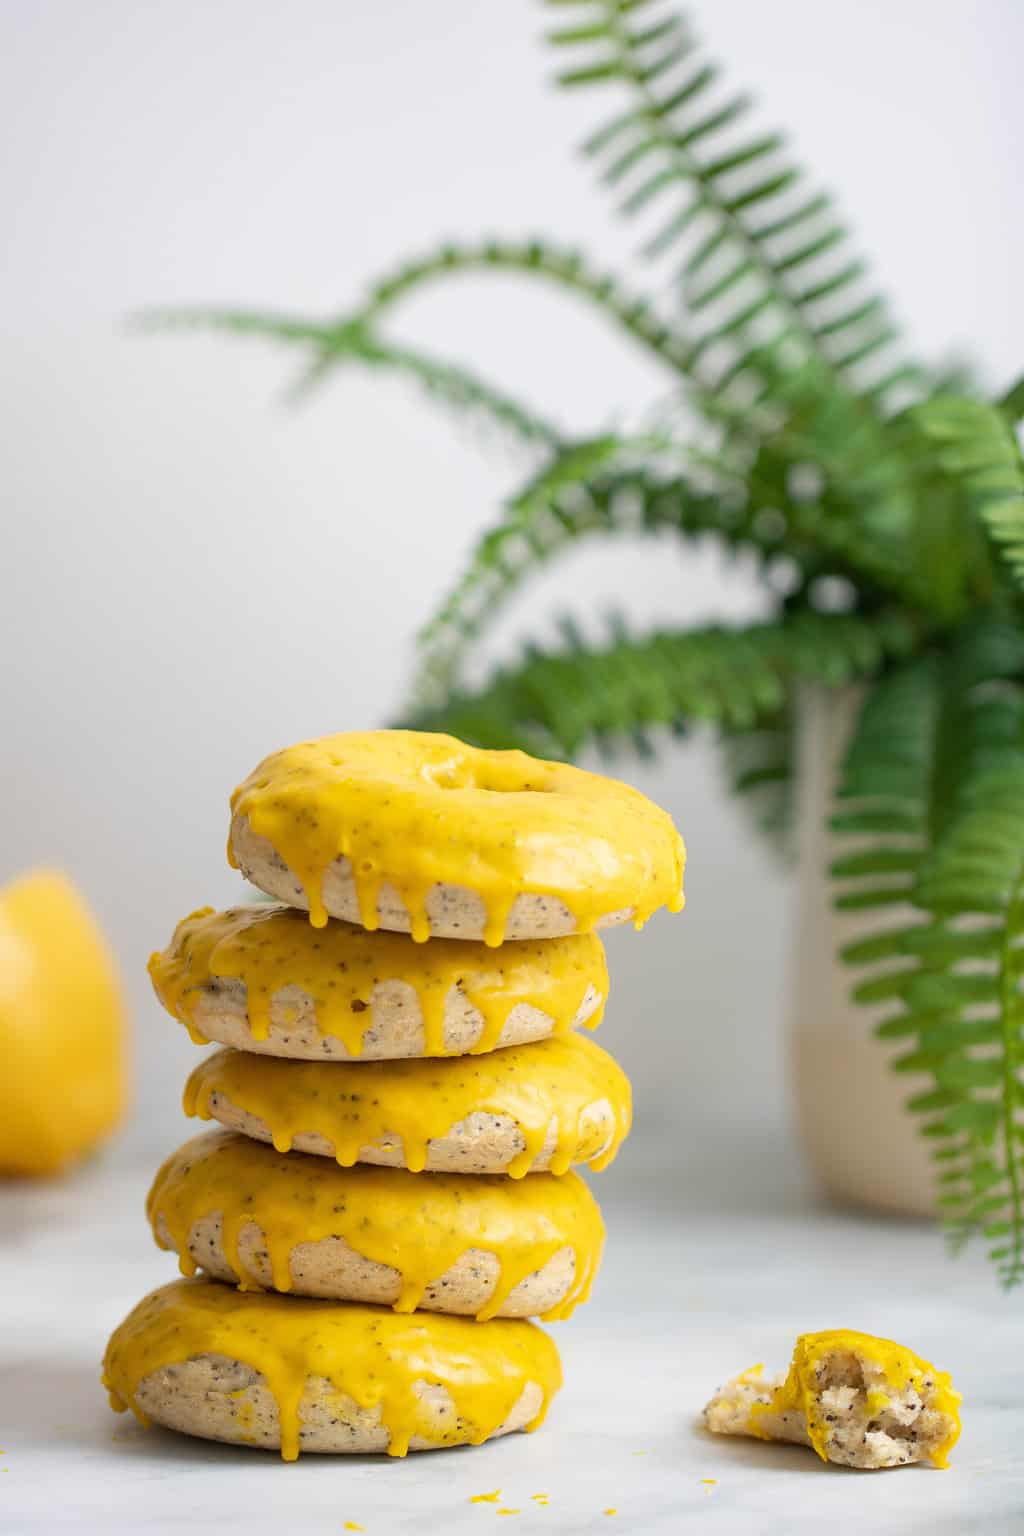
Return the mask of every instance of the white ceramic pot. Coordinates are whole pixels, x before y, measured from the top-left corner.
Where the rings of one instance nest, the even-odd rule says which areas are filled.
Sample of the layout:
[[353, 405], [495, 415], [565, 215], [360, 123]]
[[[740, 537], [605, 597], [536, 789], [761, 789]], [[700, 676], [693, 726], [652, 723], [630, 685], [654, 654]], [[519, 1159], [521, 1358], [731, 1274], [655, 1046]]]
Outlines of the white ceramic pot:
[[872, 1028], [891, 1009], [856, 1006], [849, 997], [858, 973], [837, 960], [839, 947], [908, 917], [906, 909], [895, 908], [869, 914], [835, 912], [828, 868], [832, 859], [849, 848], [849, 839], [836, 840], [827, 829], [839, 768], [860, 700], [852, 690], [840, 693], [810, 692], [802, 702], [798, 768], [797, 826], [799, 875], [792, 995], [792, 1065], [799, 1125], [811, 1165], [824, 1190], [836, 1200], [905, 1215], [932, 1215], [935, 1209], [934, 1173], [927, 1142], [919, 1135], [918, 1118], [904, 1109], [906, 1099], [928, 1087], [926, 1078], [892, 1074], [888, 1061], [906, 1045], [879, 1042]]

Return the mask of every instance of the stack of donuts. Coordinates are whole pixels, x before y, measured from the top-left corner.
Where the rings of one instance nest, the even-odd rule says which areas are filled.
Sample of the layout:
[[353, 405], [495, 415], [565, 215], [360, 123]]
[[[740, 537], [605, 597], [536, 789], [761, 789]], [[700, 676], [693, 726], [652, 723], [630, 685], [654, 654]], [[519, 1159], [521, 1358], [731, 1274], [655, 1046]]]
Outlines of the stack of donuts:
[[615, 781], [520, 753], [475, 750], [448, 736], [386, 731], [329, 736], [270, 755], [233, 794], [228, 859], [273, 902], [192, 913], [149, 966], [159, 999], [199, 1043], [222, 1047], [202, 1060], [185, 1087], [186, 1112], [220, 1124], [182, 1146], [159, 1170], [146, 1206], [158, 1245], [177, 1252], [184, 1277], [149, 1294], [111, 1336], [103, 1374], [113, 1405], [188, 1434], [282, 1451], [390, 1453], [475, 1442], [540, 1423], [562, 1377], [554, 1343], [530, 1318], [563, 1318], [588, 1295], [605, 1238], [599, 1208], [573, 1165], [606, 1166], [630, 1128], [630, 1086], [616, 1062], [576, 1028], [599, 1023], [609, 984], [598, 928], [682, 907], [683, 845], [668, 816], [638, 792]]

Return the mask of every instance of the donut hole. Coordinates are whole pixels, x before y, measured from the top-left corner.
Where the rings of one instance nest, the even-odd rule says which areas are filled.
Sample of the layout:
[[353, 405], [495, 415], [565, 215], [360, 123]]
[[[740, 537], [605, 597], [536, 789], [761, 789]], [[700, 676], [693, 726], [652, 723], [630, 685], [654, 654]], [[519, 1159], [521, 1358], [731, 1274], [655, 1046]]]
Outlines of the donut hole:
[[[551, 786], [539, 781], [523, 780], [520, 765], [500, 760], [502, 753], [484, 759], [452, 758], [440, 763], [425, 763], [421, 770], [423, 778], [435, 788], [442, 790], [472, 790], [502, 794], [530, 794], [551, 792]], [[508, 757], [517, 756], [509, 752]]]

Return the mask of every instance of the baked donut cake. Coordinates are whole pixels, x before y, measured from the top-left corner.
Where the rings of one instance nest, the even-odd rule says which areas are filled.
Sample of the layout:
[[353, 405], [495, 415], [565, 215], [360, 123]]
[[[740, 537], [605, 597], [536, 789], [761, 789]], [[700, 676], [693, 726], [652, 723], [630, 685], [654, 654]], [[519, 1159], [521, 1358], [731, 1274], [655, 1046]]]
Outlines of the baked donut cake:
[[176, 1252], [186, 1275], [200, 1267], [207, 1275], [249, 1289], [269, 1289], [331, 1299], [390, 1305], [403, 1312], [419, 1309], [486, 1318], [539, 1316], [551, 1320], [567, 1317], [588, 1295], [603, 1247], [604, 1229], [598, 1205], [578, 1174], [539, 1174], [517, 1181], [502, 1177], [424, 1174], [360, 1164], [344, 1170], [328, 1159], [294, 1152], [285, 1155], [244, 1135], [217, 1129], [194, 1138], [169, 1157], [158, 1172], [147, 1201], [147, 1213], [158, 1245]]
[[499, 1320], [486, 1324], [428, 1312], [400, 1315], [389, 1309], [236, 1290], [215, 1281], [182, 1278], [148, 1294], [113, 1333], [105, 1354], [103, 1378], [115, 1409], [131, 1408], [141, 1420], [203, 1438], [279, 1450], [284, 1460], [294, 1460], [300, 1451], [328, 1453], [386, 1452], [390, 1455], [482, 1442], [493, 1437], [539, 1426], [562, 1379], [557, 1350], [548, 1336], [528, 1321]]
[[467, 940], [441, 939], [418, 946], [406, 935], [382, 931], [372, 934], [352, 924], [334, 920], [321, 930], [312, 928], [305, 913], [280, 905], [258, 904], [218, 912], [204, 907], [179, 923], [167, 948], [150, 957], [149, 972], [158, 996], [168, 1012], [185, 1024], [197, 1045], [214, 1041], [256, 1053], [315, 1060], [373, 1060], [485, 1052], [562, 1034], [579, 1025], [598, 1026], [609, 989], [604, 949], [596, 933], [527, 941], [493, 950]]
[[683, 906], [684, 845], [667, 813], [629, 785], [561, 763], [540, 760], [518, 751], [484, 751], [444, 735], [404, 731], [379, 731], [323, 737], [276, 752], [261, 763], [232, 795], [228, 856], [252, 883], [271, 896], [307, 911], [314, 926], [324, 927], [329, 917], [410, 934], [419, 942], [431, 937], [467, 938], [495, 946], [509, 940], [554, 938], [630, 921], [640, 926], [662, 905], [675, 912]]
[[476, 1056], [349, 1063], [274, 1059], [227, 1048], [203, 1059], [189, 1077], [183, 1102], [186, 1114], [217, 1121], [286, 1152], [292, 1149], [332, 1157], [345, 1167], [360, 1162], [420, 1171], [522, 1175], [549, 1170], [560, 1175], [573, 1165], [588, 1164], [597, 1171], [609, 1164], [631, 1127], [631, 1094], [628, 1081], [614, 1059], [588, 1038], [572, 1035]]
[[800, 1336], [787, 1375], [766, 1381], [758, 1364], [721, 1388], [705, 1409], [705, 1421], [712, 1432], [787, 1441], [812, 1447], [823, 1460], [861, 1469], [883, 1469], [926, 1461], [943, 1468], [960, 1434], [959, 1394], [953, 1390], [951, 1378], [911, 1351], [888, 1340], [849, 1330], [835, 1330]]
[[184, 1112], [217, 1124], [167, 1157], [150, 1189], [146, 1211], [157, 1246], [176, 1254], [184, 1278], [149, 1294], [112, 1334], [103, 1371], [113, 1405], [184, 1434], [297, 1454], [418, 1450], [475, 1443], [539, 1424], [562, 1380], [557, 1351], [531, 1319], [562, 1320], [589, 1297], [605, 1243], [601, 1212], [575, 1167], [605, 1168], [631, 1129], [631, 1085], [614, 1059], [580, 1031], [600, 1023], [610, 988], [600, 929], [683, 907], [684, 846], [668, 815], [635, 789], [602, 776], [514, 751], [485, 751], [439, 734], [376, 730], [323, 737], [271, 754], [233, 793], [227, 856], [269, 900], [190, 913], [148, 965], [157, 998], [200, 1046], [214, 1045], [187, 1079]]

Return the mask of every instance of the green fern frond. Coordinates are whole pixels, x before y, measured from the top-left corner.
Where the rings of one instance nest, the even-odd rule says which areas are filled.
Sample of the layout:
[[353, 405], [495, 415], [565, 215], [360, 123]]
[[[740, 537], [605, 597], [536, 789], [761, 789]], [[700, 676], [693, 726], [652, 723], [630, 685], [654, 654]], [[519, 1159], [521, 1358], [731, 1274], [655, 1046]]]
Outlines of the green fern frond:
[[438, 280], [460, 275], [506, 273], [538, 280], [572, 294], [595, 308], [618, 329], [677, 373], [685, 371], [691, 349], [683, 336], [660, 315], [647, 297], [629, 292], [617, 276], [594, 268], [579, 250], [561, 247], [541, 238], [517, 241], [492, 239], [467, 243], [448, 242], [423, 256], [407, 262], [374, 285], [365, 303], [352, 315], [335, 322], [341, 335], [349, 325], [374, 325], [403, 299]]
[[864, 264], [846, 253], [847, 236], [826, 195], [804, 191], [801, 172], [786, 158], [781, 136], [748, 131], [748, 97], [720, 93], [717, 69], [699, 57], [688, 25], [660, 0], [577, 0], [570, 22], [548, 33], [551, 44], [579, 57], [557, 76], [563, 87], [618, 86], [628, 105], [594, 133], [584, 147], [600, 166], [602, 179], [618, 193], [623, 213], [652, 215], [656, 223], [645, 248], [651, 256], [682, 250], [680, 276], [689, 311], [705, 322], [691, 354], [691, 364], [724, 349], [728, 374], [758, 373], [759, 350], [787, 351], [795, 363], [815, 359], [825, 376], [863, 382], [868, 363], [876, 370], [870, 393], [883, 402], [897, 386], [919, 378], [916, 368], [890, 362], [879, 372], [898, 333], [880, 296], [864, 288]]
[[982, 521], [996, 545], [1000, 547], [1018, 587], [1024, 587], [1024, 462], [1003, 408], [978, 400], [948, 396], [926, 401], [913, 414], [926, 437], [935, 445], [937, 462], [942, 471], [961, 486], [968, 503]]
[[566, 649], [549, 653], [531, 650], [517, 666], [501, 671], [480, 691], [452, 693], [440, 707], [418, 712], [407, 723], [421, 729], [441, 729], [482, 744], [520, 745], [552, 756], [573, 756], [587, 743], [634, 742], [639, 734], [658, 727], [679, 731], [703, 721], [729, 731], [746, 730], [773, 719], [786, 707], [789, 686], [799, 678], [839, 686], [879, 671], [890, 656], [906, 655], [915, 643], [914, 626], [897, 613], [872, 617], [793, 613], [786, 620], [739, 629], [712, 628], [679, 632], [658, 632], [638, 640], [620, 633], [609, 646], [593, 650], [576, 636]]
[[1020, 733], [1013, 762], [1000, 771], [981, 774], [962, 788], [963, 808], [922, 868], [915, 899], [943, 923], [969, 923], [975, 944], [965, 963], [971, 972], [946, 978], [961, 985], [942, 1001], [946, 1035], [927, 1034], [918, 1055], [944, 1097], [939, 1123], [948, 1134], [966, 1133], [978, 1151], [970, 1166], [972, 1178], [947, 1188], [947, 1210], [966, 1214], [992, 1244], [991, 1255], [1008, 1287], [1024, 1280], [1024, 939], [1024, 735]]
[[211, 331], [289, 343], [300, 347], [309, 358], [306, 370], [293, 393], [304, 394], [331, 369], [351, 362], [411, 377], [431, 396], [456, 410], [488, 418], [505, 431], [531, 445], [552, 448], [561, 440], [558, 430], [538, 414], [469, 369], [409, 347], [386, 343], [363, 324], [340, 326], [333, 323], [244, 310], [186, 309], [146, 312], [134, 322], [147, 330], [190, 330]]
[[1024, 374], [1005, 391], [998, 403], [1010, 422], [1017, 425], [1024, 421]]
[[776, 714], [765, 716], [755, 727], [744, 730], [724, 730], [719, 739], [730, 789], [752, 819], [754, 825], [783, 856], [788, 858], [792, 852], [793, 811], [796, 771], [796, 721], [797, 703], [794, 689], [787, 687], [786, 700]]
[[832, 864], [842, 909], [898, 913], [884, 929], [847, 947], [842, 957], [853, 966], [871, 968], [852, 994], [862, 1004], [894, 1003], [896, 1011], [878, 1027], [881, 1039], [909, 1041], [895, 1070], [930, 1074], [933, 1086], [908, 1106], [926, 1116], [922, 1132], [934, 1141], [941, 1172], [941, 1205], [959, 1242], [980, 1228], [995, 1238], [994, 1200], [1011, 1241], [999, 1260], [1008, 1284], [1024, 1278], [1020, 1260], [1024, 1226], [1007, 1150], [1000, 1175], [993, 1177], [992, 1145], [1000, 1136], [1008, 1149], [1016, 1134], [1020, 1006], [1005, 988], [1006, 951], [1022, 915], [998, 885], [1016, 848], [1024, 855], [1024, 831], [1010, 833], [1008, 783], [1024, 793], [1024, 693], [1016, 679], [1024, 677], [1024, 636], [1013, 626], [984, 622], [967, 630], [950, 653], [920, 658], [877, 682], [866, 700], [843, 767], [832, 830], [853, 840], [855, 849]]
[[523, 581], [553, 559], [595, 535], [657, 535], [669, 530], [689, 538], [711, 535], [733, 549], [751, 549], [767, 560], [779, 553], [775, 528], [758, 531], [754, 521], [678, 476], [659, 477], [650, 466], [630, 467], [622, 440], [605, 437], [561, 449], [508, 505], [501, 521], [479, 539], [461, 580], [420, 635], [422, 666], [415, 697], [426, 700], [452, 688], [467, 647], [478, 640]]
[[[421, 667], [412, 697], [426, 705], [454, 688], [463, 657], [526, 579], [555, 558], [592, 536], [676, 534], [689, 542], [710, 538], [731, 552], [752, 554], [766, 566], [784, 558], [795, 573], [797, 589], [804, 592], [824, 573], [852, 581], [859, 573], [839, 517], [798, 492], [784, 466], [782, 476], [768, 485], [755, 474], [727, 477], [721, 462], [701, 482], [701, 456], [694, 454], [696, 477], [671, 472], [680, 450], [652, 442], [644, 455], [642, 441], [606, 436], [562, 447], [508, 504], [499, 522], [480, 538], [458, 583], [419, 636]], [[905, 585], [885, 566], [894, 586]], [[667, 464], [659, 473], [658, 452], [662, 452]], [[860, 576], [861, 592], [868, 592], [868, 583]]]
[[422, 703], [442, 695], [451, 688], [464, 653], [495, 617], [523, 580], [567, 546], [595, 533], [615, 532], [617, 497], [595, 493], [596, 475], [623, 453], [623, 443], [615, 437], [608, 436], [563, 445], [508, 503], [500, 522], [479, 538], [464, 574], [418, 637], [423, 660], [412, 695]]

